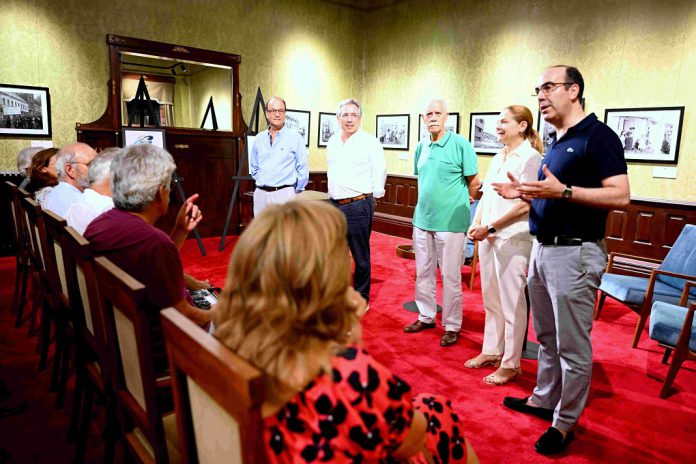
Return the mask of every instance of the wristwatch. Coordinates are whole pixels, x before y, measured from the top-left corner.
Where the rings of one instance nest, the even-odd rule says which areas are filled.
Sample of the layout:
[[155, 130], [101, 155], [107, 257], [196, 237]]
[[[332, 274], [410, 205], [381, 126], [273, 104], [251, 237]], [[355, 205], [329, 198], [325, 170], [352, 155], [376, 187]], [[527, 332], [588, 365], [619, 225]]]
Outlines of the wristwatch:
[[570, 200], [572, 197], [572, 187], [567, 185], [562, 193], [562, 198], [566, 200]]
[[488, 229], [487, 229], [489, 234], [494, 234], [496, 232], [496, 228], [491, 225], [488, 225]]

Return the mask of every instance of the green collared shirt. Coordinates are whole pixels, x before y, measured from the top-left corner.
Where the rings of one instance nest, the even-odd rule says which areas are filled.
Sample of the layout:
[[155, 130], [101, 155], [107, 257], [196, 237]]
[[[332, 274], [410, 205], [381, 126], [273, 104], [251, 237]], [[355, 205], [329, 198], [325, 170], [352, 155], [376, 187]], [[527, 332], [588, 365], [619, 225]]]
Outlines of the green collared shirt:
[[413, 224], [420, 229], [431, 231], [466, 232], [470, 224], [469, 194], [466, 177], [476, 175], [478, 171], [476, 154], [470, 143], [460, 135], [447, 131], [439, 141], [433, 142], [428, 138], [422, 139], [416, 148], [414, 163], [414, 174], [418, 176], [418, 199], [413, 218]]

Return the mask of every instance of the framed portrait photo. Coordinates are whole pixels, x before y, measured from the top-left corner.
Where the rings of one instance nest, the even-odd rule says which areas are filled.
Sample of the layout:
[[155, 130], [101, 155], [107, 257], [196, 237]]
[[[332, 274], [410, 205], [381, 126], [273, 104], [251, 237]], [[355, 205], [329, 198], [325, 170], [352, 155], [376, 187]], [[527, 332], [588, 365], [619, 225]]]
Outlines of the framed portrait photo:
[[323, 112], [319, 113], [318, 133], [317, 146], [320, 147], [326, 147], [331, 136], [340, 131], [340, 125], [335, 113]]
[[18, 85], [0, 84], [0, 136], [19, 137], [51, 137], [51, 122], [49, 89], [44, 87], [34, 87]]
[[165, 143], [165, 129], [145, 128], [121, 127], [123, 147], [131, 145], [150, 144], [155, 145], [166, 150]]
[[[460, 125], [459, 112], [450, 112], [447, 119], [445, 123], [445, 128], [450, 131], [454, 133], [459, 133]], [[418, 141], [429, 135], [427, 128], [427, 126], [423, 123], [423, 119], [421, 115], [417, 115], [419, 123], [418, 128]]]
[[499, 142], [496, 132], [496, 127], [500, 112], [485, 112], [481, 113], [470, 113], [470, 130], [469, 139], [476, 152], [479, 154], [494, 155], [503, 148], [503, 144]]
[[286, 109], [286, 121], [285, 123], [287, 127], [296, 131], [304, 138], [305, 146], [309, 148], [310, 120], [310, 111]]
[[401, 150], [409, 150], [409, 144], [410, 116], [407, 114], [396, 114], [392, 115], [376, 115], [376, 135], [380, 143], [384, 149]]
[[623, 146], [625, 159], [628, 162], [662, 164], [676, 164], [678, 159], [680, 141], [685, 107], [635, 108], [609, 109], [605, 111], [604, 121], [619, 137]]

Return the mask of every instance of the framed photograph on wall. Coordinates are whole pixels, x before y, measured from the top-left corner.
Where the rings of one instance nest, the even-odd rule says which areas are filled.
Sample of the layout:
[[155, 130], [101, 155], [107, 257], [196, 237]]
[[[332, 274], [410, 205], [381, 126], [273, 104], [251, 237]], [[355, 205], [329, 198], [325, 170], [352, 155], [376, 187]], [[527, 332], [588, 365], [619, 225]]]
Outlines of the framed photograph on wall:
[[165, 133], [164, 129], [148, 128], [143, 128], [125, 127], [125, 126], [121, 128], [123, 147], [131, 145], [148, 144], [155, 145], [166, 150], [165, 141]]
[[309, 147], [310, 121], [310, 112], [302, 110], [294, 110], [286, 109], [286, 121], [285, 123], [287, 127], [296, 131], [304, 138], [306, 147]]
[[18, 85], [0, 84], [0, 136], [19, 137], [51, 137], [50, 99], [48, 87], [34, 87]]
[[[445, 124], [446, 129], [450, 130], [454, 133], [459, 133], [460, 123], [459, 116], [459, 112], [450, 112], [447, 120]], [[418, 141], [425, 137], [429, 135], [427, 128], [423, 123], [422, 115], [417, 115], [419, 123], [418, 130]]]
[[407, 114], [397, 114], [393, 115], [376, 115], [376, 136], [384, 149], [401, 150], [409, 150], [409, 144], [410, 116]]
[[685, 106], [677, 107], [639, 108], [607, 109], [605, 113], [604, 122], [619, 135], [624, 149], [625, 160], [629, 162], [663, 164], [676, 164], [678, 159], [680, 140]]
[[552, 132], [553, 134], [556, 130], [555, 126], [545, 121], [542, 116], [540, 111], [538, 111], [537, 122], [537, 130], [541, 139], [543, 147], [543, 151], [542, 156], [547, 152], [551, 142], [550, 138]]
[[320, 112], [319, 115], [317, 147], [326, 147], [331, 136], [340, 131], [340, 125], [336, 116], [336, 113]]
[[497, 140], [496, 127], [500, 112], [484, 112], [482, 113], [470, 113], [470, 130], [469, 139], [475, 150], [478, 154], [488, 154], [493, 155], [502, 149], [504, 145]]

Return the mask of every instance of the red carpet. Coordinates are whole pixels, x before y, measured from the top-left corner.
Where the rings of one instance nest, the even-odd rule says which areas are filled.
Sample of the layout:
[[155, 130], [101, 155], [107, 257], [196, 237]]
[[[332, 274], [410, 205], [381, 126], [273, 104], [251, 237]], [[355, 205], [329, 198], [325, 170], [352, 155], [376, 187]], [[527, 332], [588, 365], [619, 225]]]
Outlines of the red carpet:
[[[533, 450], [533, 443], [548, 426], [547, 422], [507, 410], [500, 404], [504, 396], [527, 396], [535, 385], [537, 361], [522, 360], [524, 374], [517, 382], [501, 387], [487, 386], [480, 381], [491, 369], [471, 370], [463, 368], [463, 361], [479, 353], [483, 335], [484, 317], [478, 278], [474, 291], [469, 291], [464, 283], [464, 324], [460, 340], [454, 347], [440, 348], [441, 329], [415, 334], [403, 334], [402, 328], [415, 320], [416, 315], [402, 309], [400, 304], [413, 298], [415, 262], [396, 257], [395, 246], [409, 241], [376, 233], [372, 237], [372, 282], [371, 309], [363, 319], [364, 343], [372, 355], [410, 383], [414, 391], [439, 393], [449, 397], [465, 422], [466, 432], [482, 462], [549, 462], [556, 459], [543, 457]], [[666, 401], [658, 397], [668, 366], [659, 363], [663, 352], [645, 333], [637, 349], [629, 348], [637, 316], [623, 305], [609, 300], [593, 330], [594, 362], [592, 382], [588, 404], [576, 431], [576, 440], [562, 456], [564, 462], [575, 463], [595, 462], [670, 463], [692, 462], [696, 456], [696, 363], [686, 363], [677, 376], [673, 393]], [[188, 240], [182, 253], [187, 272], [199, 278], [208, 278], [219, 287], [224, 285], [228, 259], [235, 239], [231, 238], [224, 252], [217, 252], [218, 239], [204, 239], [209, 255], [202, 258], [194, 240]]]

